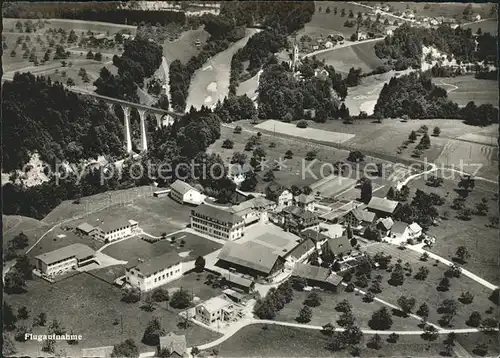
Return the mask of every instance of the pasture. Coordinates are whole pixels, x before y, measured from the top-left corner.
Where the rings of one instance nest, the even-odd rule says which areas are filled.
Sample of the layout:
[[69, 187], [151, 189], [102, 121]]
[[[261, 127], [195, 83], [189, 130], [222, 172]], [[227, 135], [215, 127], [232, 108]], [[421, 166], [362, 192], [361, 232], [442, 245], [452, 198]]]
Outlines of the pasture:
[[488, 20], [480, 21], [461, 26], [466, 29], [470, 28], [473, 33], [476, 33], [480, 28], [483, 33], [489, 32], [491, 35], [495, 36], [498, 32], [498, 21], [494, 19], [490, 19]]
[[[184, 64], [188, 62], [193, 56], [197, 55], [210, 36], [203, 28], [197, 28], [199, 29], [185, 31], [175, 41], [166, 40], [163, 45], [163, 56], [165, 56], [169, 63], [175, 60], [179, 60]], [[201, 43], [199, 49], [195, 44], [198, 39]]]
[[230, 74], [231, 60], [236, 51], [245, 46], [250, 37], [260, 30], [255, 29], [247, 29], [245, 37], [230, 45], [228, 49], [219, 53], [210, 59], [198, 70], [194, 74], [190, 83], [188, 96], [186, 102], [186, 111], [192, 106], [199, 108], [204, 105], [210, 107], [216, 104], [220, 100], [222, 101], [228, 94]]
[[460, 107], [467, 105], [470, 101], [474, 101], [476, 105], [485, 104], [491, 104], [498, 107], [499, 95], [498, 83], [494, 80], [476, 79], [473, 74], [447, 78], [433, 78], [431, 82], [447, 90], [449, 99], [457, 103]]
[[[436, 17], [443, 16], [456, 18], [454, 17], [462, 18], [463, 11], [469, 3], [455, 3], [448, 2], [444, 3], [410, 2], [364, 2], [370, 6], [381, 5], [390, 5], [395, 13], [396, 11], [403, 12], [409, 10], [415, 11], [416, 15], [426, 17]], [[479, 14], [483, 18], [491, 17], [491, 10], [494, 4], [470, 3], [472, 6], [472, 12]]]
[[383, 60], [378, 58], [375, 54], [374, 46], [378, 41], [370, 41], [370, 42], [355, 44], [349, 46], [334, 48], [330, 51], [324, 52], [316, 55], [316, 59], [325, 61], [325, 64], [333, 66], [337, 72], [344, 74], [344, 75], [348, 73], [350, 68], [361, 68], [363, 73], [368, 73], [380, 66], [384, 64]]
[[[185, 334], [189, 345], [197, 345], [211, 341], [219, 337], [219, 335], [192, 323], [187, 329], [177, 329], [177, 324], [180, 320], [177, 310], [166, 309], [164, 304], [156, 304], [154, 312], [147, 312], [141, 309], [142, 302], [128, 304], [121, 301], [122, 291], [118, 288], [113, 286], [86, 273], [82, 273], [52, 284], [37, 278], [27, 282], [27, 293], [15, 295], [5, 295], [5, 300], [16, 310], [23, 305], [27, 307], [32, 317], [46, 311], [48, 323], [56, 318], [68, 332], [72, 330], [77, 334], [81, 334], [84, 339], [75, 346], [68, 345], [65, 341], [57, 341], [56, 346], [56, 352], [63, 349], [67, 352], [64, 356], [79, 356], [81, 348], [86, 348], [113, 345], [127, 338], [133, 339], [139, 347], [140, 352], [150, 351], [155, 349], [140, 342], [147, 324], [154, 316], [159, 317], [162, 325], [167, 332], [172, 331], [178, 334]], [[39, 356], [41, 352], [41, 344], [36, 341], [30, 341], [16, 344], [20, 353], [31, 356]], [[47, 327], [34, 327], [32, 333], [37, 334], [46, 334]], [[22, 322], [31, 328], [31, 317]], [[124, 325], [122, 330], [121, 319]]]
[[[98, 33], [108, 33], [113, 34], [125, 30], [130, 31], [132, 35], [135, 35], [137, 27], [138, 26], [93, 21], [63, 19], [44, 19], [45, 23], [45, 29], [51, 28], [60, 29], [60, 28], [67, 31], [73, 30], [78, 33], [84, 31], [90, 31]], [[15, 25], [17, 21], [25, 22], [29, 19], [22, 19], [4, 18], [2, 21], [5, 31], [13, 32], [17, 32]], [[37, 21], [32, 19], [31, 21], [35, 22]]]

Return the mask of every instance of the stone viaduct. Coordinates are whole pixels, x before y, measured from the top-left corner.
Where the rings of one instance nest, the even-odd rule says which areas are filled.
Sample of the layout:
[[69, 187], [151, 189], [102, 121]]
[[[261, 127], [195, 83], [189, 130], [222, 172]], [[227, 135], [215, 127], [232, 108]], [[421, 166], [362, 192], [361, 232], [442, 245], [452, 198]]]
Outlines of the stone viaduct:
[[120, 106], [124, 115], [125, 141], [127, 154], [132, 152], [132, 143], [130, 121], [131, 110], [136, 110], [140, 118], [141, 148], [142, 151], [147, 151], [146, 120], [146, 114], [152, 114], [156, 119], [156, 127], [159, 128], [165, 125], [169, 126], [182, 117], [182, 114], [144, 105], [110, 97], [104, 96], [91, 92], [89, 92], [74, 88], [68, 88], [70, 91], [95, 98], [96, 100], [103, 101], [108, 105], [110, 112], [116, 115], [115, 110], [116, 106]]

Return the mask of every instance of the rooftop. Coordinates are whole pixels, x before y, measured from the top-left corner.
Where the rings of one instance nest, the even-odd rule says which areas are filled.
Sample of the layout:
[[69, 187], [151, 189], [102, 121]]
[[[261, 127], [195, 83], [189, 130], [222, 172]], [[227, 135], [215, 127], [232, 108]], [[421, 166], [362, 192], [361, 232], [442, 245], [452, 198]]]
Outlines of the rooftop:
[[255, 242], [249, 241], [243, 244], [231, 241], [226, 243], [219, 253], [218, 259], [253, 269], [254, 270], [265, 273], [270, 273], [279, 257], [279, 254], [275, 253], [274, 250], [269, 250], [269, 247]]
[[383, 228], [387, 230], [391, 229], [394, 224], [394, 220], [393, 222], [392, 218], [388, 217], [380, 220], [379, 223]]
[[420, 225], [418, 223], [414, 222], [415, 223], [410, 224], [409, 227], [410, 230], [415, 233], [420, 232], [422, 229]]
[[232, 206], [229, 210], [232, 213], [238, 215], [245, 212], [249, 210], [252, 210], [260, 208], [266, 208], [274, 204], [274, 202], [262, 197], [256, 197], [249, 200], [243, 202], [237, 205]]
[[302, 277], [306, 279], [322, 282], [327, 282], [332, 284], [336, 286], [342, 281], [342, 277], [330, 272], [330, 270], [319, 266], [307, 265], [309, 264], [296, 263], [294, 267], [294, 272], [292, 273], [296, 276]]
[[121, 218], [118, 219], [113, 221], [107, 222], [102, 222], [98, 227], [105, 233], [109, 233], [115, 230], [128, 227], [137, 222]]
[[95, 227], [85, 222], [77, 226], [77, 230], [78, 229], [86, 233], [88, 233], [95, 229]]
[[210, 312], [218, 311], [219, 310], [227, 306], [232, 303], [229, 302], [225, 299], [219, 296], [215, 296], [217, 297], [213, 297], [206, 301], [200, 304], [203, 306]]
[[202, 215], [226, 223], [234, 224], [244, 221], [241, 217], [226, 210], [218, 207], [206, 204], [201, 204], [196, 208], [192, 211], [198, 215]]
[[171, 353], [176, 353], [182, 357], [186, 351], [187, 344], [185, 335], [177, 335], [171, 332], [165, 336], [159, 337], [160, 347], [161, 349], [166, 348]]
[[227, 289], [223, 290], [223, 293], [228, 296], [231, 297], [235, 298], [240, 301], [244, 299], [245, 297], [245, 295], [241, 293], [231, 289]]
[[302, 193], [294, 199], [299, 203], [304, 204], [308, 204], [315, 201], [315, 197], [312, 195], [308, 195]]
[[153, 258], [147, 261], [134, 266], [129, 267], [129, 269], [134, 268], [139, 271], [145, 276], [149, 276], [159, 271], [176, 264], [177, 264], [184, 260], [175, 252], [169, 252], [167, 253]]
[[370, 201], [367, 206], [368, 209], [370, 209], [392, 214], [398, 206], [399, 202], [377, 197], [372, 197]]
[[315, 214], [307, 210], [300, 208], [296, 206], [288, 206], [283, 209], [283, 211], [292, 215], [295, 217], [305, 220], [316, 219], [317, 217]]
[[404, 222], [399, 221], [395, 221], [391, 229], [391, 232], [395, 234], [403, 234], [408, 226], [408, 224]]
[[348, 251], [352, 249], [352, 247], [347, 236], [345, 235], [336, 238], [332, 238], [327, 241], [327, 244], [331, 251], [335, 254], [343, 253]]
[[185, 182], [180, 180], [176, 180], [175, 182], [171, 184], [170, 188], [175, 191], [183, 195], [189, 191], [190, 190], [195, 190], [192, 186]]
[[351, 211], [354, 216], [355, 216], [357, 220], [359, 220], [363, 222], [367, 222], [372, 223], [375, 218], [375, 214], [372, 212], [366, 210], [362, 210], [358, 208], [355, 208]]
[[249, 279], [241, 276], [235, 273], [233, 274], [229, 274], [231, 273], [225, 271], [221, 274], [223, 278], [228, 281], [244, 287], [249, 287], [252, 285], [253, 281], [252, 279]]
[[78, 260], [80, 260], [94, 255], [95, 251], [89, 247], [78, 243], [70, 245], [39, 255], [35, 257], [48, 265], [61, 260], [69, 258], [74, 257]]

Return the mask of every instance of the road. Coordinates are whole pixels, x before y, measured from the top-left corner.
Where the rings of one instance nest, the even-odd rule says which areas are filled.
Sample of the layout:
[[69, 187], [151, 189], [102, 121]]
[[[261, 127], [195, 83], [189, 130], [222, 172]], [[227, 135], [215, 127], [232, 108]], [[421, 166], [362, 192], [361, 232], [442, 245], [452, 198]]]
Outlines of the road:
[[339, 44], [331, 48], [324, 49], [315, 51], [312, 52], [304, 55], [303, 57], [309, 57], [323, 53], [332, 51], [347, 47], [348, 47], [365, 43], [380, 41], [385, 39], [385, 36], [379, 38], [363, 40], [361, 41], [352, 42], [352, 41], [345, 40], [343, 44]]

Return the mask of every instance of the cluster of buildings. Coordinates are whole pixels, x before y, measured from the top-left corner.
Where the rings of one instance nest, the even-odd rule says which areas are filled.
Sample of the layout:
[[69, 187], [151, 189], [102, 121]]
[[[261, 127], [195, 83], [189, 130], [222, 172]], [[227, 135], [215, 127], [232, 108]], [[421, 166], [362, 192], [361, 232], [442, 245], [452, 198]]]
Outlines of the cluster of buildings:
[[122, 219], [118, 219], [110, 222], [104, 222], [99, 225], [95, 227], [85, 222], [76, 227], [77, 232], [94, 238], [97, 240], [107, 243], [122, 239], [131, 236], [135, 235], [139, 229], [137, 221], [131, 220]]

